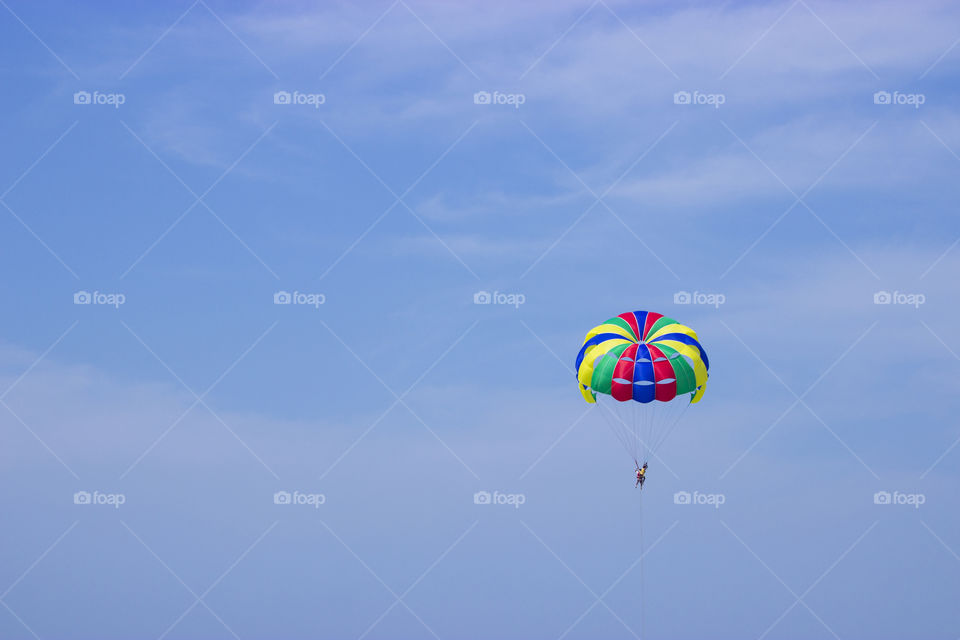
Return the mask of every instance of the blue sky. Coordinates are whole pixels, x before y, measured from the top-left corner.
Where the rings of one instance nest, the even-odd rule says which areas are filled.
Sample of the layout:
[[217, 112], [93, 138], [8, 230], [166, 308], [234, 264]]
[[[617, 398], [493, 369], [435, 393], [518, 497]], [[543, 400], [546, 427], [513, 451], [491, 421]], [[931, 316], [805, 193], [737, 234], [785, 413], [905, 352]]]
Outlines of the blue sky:
[[[0, 535], [0, 637], [51, 638], [956, 638], [960, 633], [960, 522], [957, 515], [959, 342], [955, 336], [960, 149], [957, 8], [949, 3], [703, 3], [539, 2], [520, 5], [465, 2], [38, 4], [0, 1], [0, 206], [0, 416], [3, 526]], [[659, 453], [642, 496], [632, 487], [632, 462], [577, 391], [571, 368], [585, 331], [611, 316], [634, 308], [662, 312], [696, 329], [712, 361], [709, 388]], [[479, 490], [523, 497], [520, 506], [474, 504]], [[481, 291], [519, 296], [523, 304], [473, 304]], [[721, 507], [681, 503], [677, 492], [722, 497]], [[722, 295], [723, 304], [682, 304], [682, 293]], [[312, 500], [323, 504], [275, 504], [282, 491]], [[274, 304], [277, 292], [299, 293], [302, 304]], [[79, 492], [122, 504], [75, 504]]]

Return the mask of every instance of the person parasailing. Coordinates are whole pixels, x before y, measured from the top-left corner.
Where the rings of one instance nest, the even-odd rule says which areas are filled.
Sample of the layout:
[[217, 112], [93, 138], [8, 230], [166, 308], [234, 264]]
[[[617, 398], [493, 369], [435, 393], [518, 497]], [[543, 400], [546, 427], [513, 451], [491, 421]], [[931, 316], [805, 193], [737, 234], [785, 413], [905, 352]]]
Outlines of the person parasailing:
[[639, 487], [642, 490], [644, 483], [646, 479], [646, 471], [648, 467], [647, 461], [643, 463], [642, 469], [638, 464], [636, 470], [636, 481], [635, 488]]

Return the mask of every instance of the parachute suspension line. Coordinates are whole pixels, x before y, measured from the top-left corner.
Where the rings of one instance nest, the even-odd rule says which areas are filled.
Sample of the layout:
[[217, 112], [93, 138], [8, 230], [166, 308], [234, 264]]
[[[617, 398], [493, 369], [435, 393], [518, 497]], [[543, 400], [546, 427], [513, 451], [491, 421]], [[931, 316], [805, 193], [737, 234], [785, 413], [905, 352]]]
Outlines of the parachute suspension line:
[[637, 444], [638, 452], [638, 465], [642, 463], [646, 458], [647, 454], [643, 436], [647, 429], [648, 417], [641, 404], [633, 408], [636, 418], [636, 427], [634, 432], [634, 436]]
[[650, 430], [647, 436], [648, 441], [647, 446], [651, 453], [656, 449], [656, 440], [658, 436], [659, 430], [662, 426], [661, 421], [662, 423], [661, 415], [663, 411], [663, 407], [659, 406], [663, 403], [654, 399], [650, 404], [651, 406], [651, 423]]
[[685, 403], [681, 403], [681, 408], [672, 415], [670, 420], [667, 420], [667, 425], [655, 443], [655, 449], [658, 450], [666, 441], [680, 422], [692, 403], [688, 401]]
[[661, 415], [663, 410], [662, 403], [659, 401], [655, 400], [651, 402], [651, 430], [649, 446], [653, 450], [657, 432], [661, 425]]
[[641, 435], [645, 427], [645, 417], [639, 409], [638, 407], [633, 407], [634, 428], [633, 433], [637, 449], [637, 460], [635, 460], [635, 464], [639, 467], [642, 462], [646, 457], [646, 451], [645, 453]]
[[658, 415], [659, 412], [658, 401], [654, 400], [646, 404], [644, 412], [647, 416], [647, 427], [642, 435], [647, 457], [655, 451], [654, 441], [656, 434], [656, 430], [659, 424]]
[[608, 414], [608, 408], [598, 402], [597, 405], [598, 412], [602, 415], [604, 420], [613, 434], [625, 449], [629, 450], [627, 441], [624, 438], [620, 430], [613, 419]]
[[637, 413], [632, 401], [621, 402], [613, 400], [608, 400], [603, 403], [608, 422], [617, 435], [627, 452], [639, 467], [642, 452], [640, 442], [637, 434], [639, 429]]
[[637, 437], [639, 445], [643, 450], [643, 456], [644, 460], [648, 457], [649, 453], [645, 438], [649, 431], [651, 425], [649, 412], [644, 410], [646, 408], [642, 406], [637, 409], [638, 413], [641, 413], [642, 423], [637, 433]]
[[628, 452], [632, 457], [636, 455], [635, 446], [632, 437], [632, 431], [629, 420], [629, 416], [620, 401], [612, 400], [610, 404], [612, 405], [611, 416], [617, 427], [623, 435], [627, 448]]
[[633, 448], [633, 455], [635, 464], [638, 468], [642, 464], [644, 456], [643, 444], [639, 436], [643, 427], [642, 420], [643, 416], [639, 414], [635, 401], [628, 401], [624, 405], [631, 424], [630, 435]]
[[639, 467], [658, 451], [680, 423], [691, 403], [687, 400], [681, 398], [668, 402], [654, 400], [648, 403], [640, 403], [630, 400], [621, 402], [607, 396], [597, 397], [597, 409], [616, 439], [635, 463]]
[[637, 454], [635, 440], [633, 439], [631, 430], [624, 423], [621, 416], [617, 412], [607, 405], [608, 401], [598, 402], [597, 407], [611, 431], [629, 455], [636, 460]]

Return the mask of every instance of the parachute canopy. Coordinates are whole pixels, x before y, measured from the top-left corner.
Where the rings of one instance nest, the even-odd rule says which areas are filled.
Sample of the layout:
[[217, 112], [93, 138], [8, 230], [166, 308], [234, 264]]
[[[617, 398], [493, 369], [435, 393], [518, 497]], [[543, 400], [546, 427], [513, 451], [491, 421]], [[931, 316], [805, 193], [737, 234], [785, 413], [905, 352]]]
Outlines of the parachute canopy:
[[587, 333], [576, 360], [576, 370], [581, 393], [588, 403], [596, 403], [596, 393], [605, 394], [620, 402], [632, 400], [640, 403], [665, 402], [690, 393], [690, 403], [697, 403], [703, 395], [708, 374], [709, 362], [696, 334], [692, 329], [658, 313], [643, 311], [634, 311], [620, 314], [593, 328]]

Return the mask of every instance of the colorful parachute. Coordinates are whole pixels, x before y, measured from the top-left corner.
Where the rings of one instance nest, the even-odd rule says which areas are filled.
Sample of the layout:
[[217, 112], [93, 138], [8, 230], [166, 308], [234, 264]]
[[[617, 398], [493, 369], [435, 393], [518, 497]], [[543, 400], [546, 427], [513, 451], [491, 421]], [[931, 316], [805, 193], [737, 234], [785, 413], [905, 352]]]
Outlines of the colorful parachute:
[[[699, 401], [703, 394], [708, 375], [709, 362], [696, 334], [692, 329], [658, 313], [643, 311], [622, 313], [587, 332], [576, 360], [576, 371], [581, 393], [588, 403], [596, 403], [598, 393], [617, 401], [609, 407], [622, 403], [633, 406], [626, 411], [619, 407], [611, 425], [615, 433], [634, 458], [638, 459], [661, 444], [677, 421], [684, 408]], [[658, 410], [656, 404], [675, 400], [681, 411]], [[658, 417], [658, 412], [667, 416]]]

